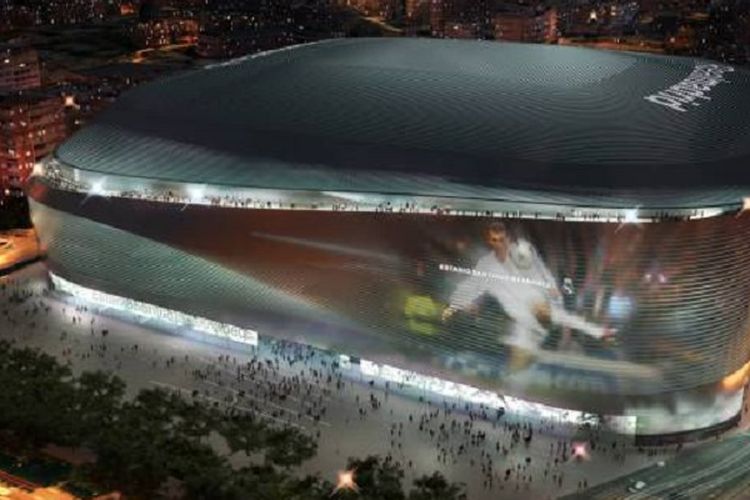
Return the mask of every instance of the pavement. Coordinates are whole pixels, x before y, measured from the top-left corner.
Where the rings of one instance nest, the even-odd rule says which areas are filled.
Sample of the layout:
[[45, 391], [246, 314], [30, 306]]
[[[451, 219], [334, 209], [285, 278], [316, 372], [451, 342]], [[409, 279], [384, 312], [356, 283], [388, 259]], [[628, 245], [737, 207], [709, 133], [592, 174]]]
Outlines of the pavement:
[[[583, 490], [584, 486], [607, 482], [671, 457], [675, 447], [642, 453], [625, 443], [599, 436], [595, 449], [586, 441], [586, 456], [579, 460], [570, 458], [570, 442], [581, 430], [535, 422], [533, 440], [513, 440], [513, 425], [521, 423], [463, 410], [435, 395], [410, 396], [393, 391], [378, 382], [330, 379], [330, 359], [318, 354], [308, 363], [289, 363], [285, 346], [263, 340], [258, 347], [200, 338], [155, 326], [149, 322], [126, 321], [92, 311], [84, 305], [47, 292], [45, 263], [36, 263], [0, 279], [8, 288], [0, 300], [0, 338], [11, 339], [18, 345], [38, 348], [69, 364], [74, 373], [90, 370], [106, 370], [126, 380], [131, 395], [140, 389], [159, 387], [220, 405], [229, 405], [302, 430], [318, 439], [318, 455], [301, 466], [298, 473], [318, 474], [333, 481], [350, 456], [363, 457], [369, 454], [390, 455], [405, 469], [404, 485], [410, 485], [413, 478], [439, 470], [451, 481], [465, 482], [470, 500], [549, 499]], [[241, 378], [242, 366], [254, 360], [270, 367]], [[10, 292], [28, 296], [24, 301], [8, 300]], [[281, 398], [281, 387], [292, 388]]]

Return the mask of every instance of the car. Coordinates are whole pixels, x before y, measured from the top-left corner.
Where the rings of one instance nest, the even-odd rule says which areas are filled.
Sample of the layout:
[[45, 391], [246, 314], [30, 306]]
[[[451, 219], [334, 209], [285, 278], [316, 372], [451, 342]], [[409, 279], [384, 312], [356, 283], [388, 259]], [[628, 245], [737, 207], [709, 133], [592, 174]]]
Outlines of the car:
[[641, 491], [646, 487], [646, 483], [643, 481], [639, 480], [631, 483], [627, 489], [628, 492], [632, 493], [636, 493]]

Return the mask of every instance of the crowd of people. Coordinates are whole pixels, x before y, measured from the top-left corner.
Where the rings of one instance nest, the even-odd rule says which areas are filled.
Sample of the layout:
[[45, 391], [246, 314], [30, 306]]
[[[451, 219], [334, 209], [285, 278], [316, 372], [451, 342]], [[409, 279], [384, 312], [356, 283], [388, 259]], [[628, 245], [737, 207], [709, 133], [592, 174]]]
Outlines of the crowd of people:
[[[581, 208], [550, 205], [540, 210], [540, 204], [528, 203], [528, 208], [511, 210], [498, 208], [490, 210], [462, 208], [432, 202], [406, 201], [356, 202], [340, 200], [313, 201], [317, 194], [306, 201], [301, 193], [294, 196], [295, 200], [272, 198], [260, 195], [254, 198], [245, 193], [216, 195], [207, 193], [202, 189], [195, 189], [193, 193], [181, 192], [174, 189], [141, 189], [113, 190], [104, 185], [98, 185], [73, 179], [68, 171], [58, 166], [48, 165], [44, 173], [45, 181], [60, 189], [95, 195], [143, 200], [181, 205], [195, 204], [246, 209], [307, 210], [322, 210], [339, 212], [414, 213], [447, 216], [515, 218], [524, 219], [551, 219], [559, 221], [587, 221], [591, 222], [630, 223], [680, 221], [703, 218], [707, 216], [704, 209], [655, 210], [631, 210], [596, 208]], [[507, 201], [506, 205], [520, 206]]]
[[237, 353], [205, 345], [205, 355], [164, 351], [144, 337], [112, 334], [109, 322], [85, 305], [62, 300], [39, 279], [8, 277], [0, 285], [2, 337], [23, 345], [39, 346], [65, 360], [75, 371], [92, 368], [109, 370], [129, 381], [133, 364], [153, 372], [153, 379], [182, 380], [182, 385], [160, 383], [163, 388], [183, 393], [183, 397], [200, 399], [231, 412], [250, 412], [279, 424], [307, 430], [316, 439], [335, 442], [335, 453], [348, 452], [336, 439], [367, 426], [382, 427], [382, 440], [359, 453], [382, 452], [387, 463], [395, 463], [412, 474], [430, 464], [414, 448], [415, 440], [431, 449], [432, 460], [448, 473], [455, 468], [464, 468], [471, 477], [480, 477], [484, 490], [507, 493], [582, 490], [594, 479], [580, 463], [593, 457], [605, 466], [622, 466], [631, 454], [671, 454], [669, 447], [647, 451], [633, 447], [632, 437], [609, 434], [596, 427], [577, 427], [555, 420], [527, 421], [504, 411], [442, 398], [435, 394], [409, 395], [411, 403], [404, 406], [406, 388], [383, 380], [359, 379], [333, 355], [299, 344], [263, 339], [258, 347], [243, 346]]

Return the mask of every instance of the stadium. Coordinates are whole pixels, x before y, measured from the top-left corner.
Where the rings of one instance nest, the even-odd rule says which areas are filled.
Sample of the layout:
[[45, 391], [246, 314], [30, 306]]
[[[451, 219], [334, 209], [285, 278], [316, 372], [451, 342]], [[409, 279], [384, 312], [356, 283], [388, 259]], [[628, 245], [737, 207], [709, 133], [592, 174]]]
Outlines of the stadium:
[[746, 70], [702, 60], [568, 47], [448, 40], [347, 38], [261, 53], [158, 81], [130, 92], [36, 167], [28, 188], [34, 222], [47, 256], [52, 285], [106, 307], [160, 318], [202, 332], [252, 344], [259, 336], [285, 339], [338, 353], [361, 373], [507, 406], [522, 401], [530, 408], [611, 419], [639, 436], [674, 436], [725, 428], [738, 420], [750, 362], [750, 198], [750, 100], [750, 75]]

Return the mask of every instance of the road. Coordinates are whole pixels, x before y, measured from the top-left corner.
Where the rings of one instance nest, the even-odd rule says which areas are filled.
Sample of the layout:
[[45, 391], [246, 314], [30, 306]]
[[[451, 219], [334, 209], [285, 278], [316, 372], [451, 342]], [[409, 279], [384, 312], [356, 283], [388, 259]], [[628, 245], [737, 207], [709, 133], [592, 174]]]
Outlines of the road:
[[[750, 499], [750, 432], [742, 431], [715, 441], [707, 443], [679, 454], [665, 462], [663, 466], [653, 465], [610, 482], [596, 486], [583, 493], [566, 496], [566, 500], [602, 499], [653, 500], [659, 499], [672, 500], [705, 499]], [[629, 492], [628, 488], [639, 481], [646, 484], [639, 492]]]
[[144, 62], [146, 59], [148, 54], [155, 53], [163, 53], [172, 51], [181, 50], [195, 46], [195, 43], [183, 43], [181, 44], [172, 44], [156, 48], [147, 48], [138, 50], [132, 54], [131, 62], [138, 64]]
[[18, 230], [4, 231], [0, 232], [0, 274], [4, 274], [23, 264], [37, 259], [41, 253], [35, 231], [32, 229], [16, 229]]
[[381, 28], [390, 33], [399, 34], [403, 34], [403, 30], [392, 25], [386, 22], [383, 18], [376, 16], [367, 16], [362, 18], [365, 20], [380, 27]]

